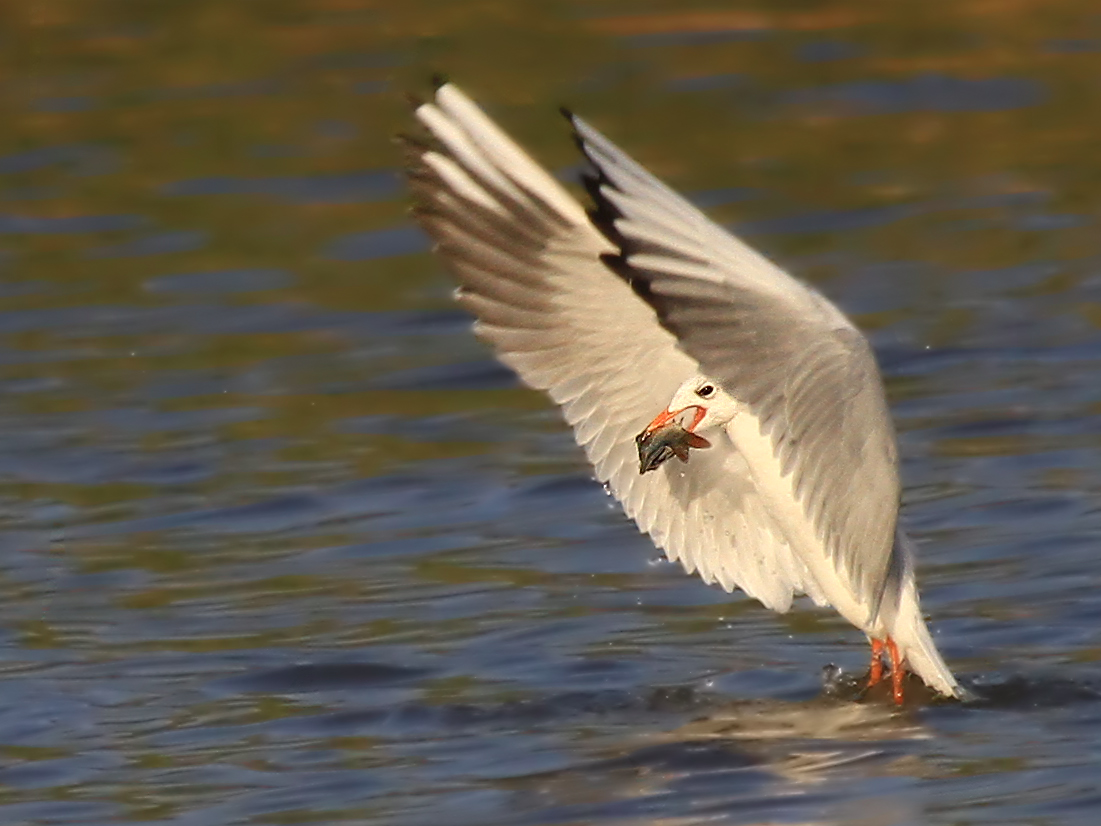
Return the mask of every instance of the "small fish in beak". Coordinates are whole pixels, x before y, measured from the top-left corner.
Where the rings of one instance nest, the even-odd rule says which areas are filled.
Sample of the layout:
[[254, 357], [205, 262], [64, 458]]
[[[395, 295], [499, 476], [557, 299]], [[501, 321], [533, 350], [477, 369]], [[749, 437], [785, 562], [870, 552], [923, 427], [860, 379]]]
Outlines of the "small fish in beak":
[[[663, 412], [635, 437], [639, 458], [639, 473], [643, 474], [656, 469], [675, 455], [681, 462], [687, 462], [690, 449], [694, 448], [701, 449], [710, 447], [710, 442], [690, 430], [703, 418], [704, 409], [697, 407], [689, 407], [675, 413]], [[679, 420], [682, 414], [689, 411], [694, 413], [692, 422], [686, 428]]]

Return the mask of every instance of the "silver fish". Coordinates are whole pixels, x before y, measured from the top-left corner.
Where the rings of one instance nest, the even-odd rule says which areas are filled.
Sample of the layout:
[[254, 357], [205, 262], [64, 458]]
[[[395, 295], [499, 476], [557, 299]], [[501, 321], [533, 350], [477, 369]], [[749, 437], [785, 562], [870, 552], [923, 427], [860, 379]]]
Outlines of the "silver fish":
[[635, 439], [638, 450], [640, 475], [655, 470], [665, 462], [675, 456], [682, 462], [688, 462], [690, 448], [704, 449], [711, 446], [709, 441], [684, 428], [674, 420], [654, 430], [645, 430], [638, 434]]

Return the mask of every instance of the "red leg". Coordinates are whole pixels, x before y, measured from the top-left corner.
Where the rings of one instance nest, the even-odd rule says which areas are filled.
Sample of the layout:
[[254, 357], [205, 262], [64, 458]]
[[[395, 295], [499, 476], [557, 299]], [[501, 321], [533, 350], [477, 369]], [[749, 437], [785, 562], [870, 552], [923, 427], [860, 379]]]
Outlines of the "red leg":
[[868, 684], [869, 688], [876, 685], [881, 681], [883, 674], [883, 669], [882, 654], [884, 646], [884, 642], [877, 639], [871, 639], [871, 645], [872, 653]]
[[887, 637], [886, 644], [891, 661], [892, 694], [895, 704], [901, 706], [904, 701], [904, 693], [903, 686], [906, 672], [904, 662], [893, 639]]

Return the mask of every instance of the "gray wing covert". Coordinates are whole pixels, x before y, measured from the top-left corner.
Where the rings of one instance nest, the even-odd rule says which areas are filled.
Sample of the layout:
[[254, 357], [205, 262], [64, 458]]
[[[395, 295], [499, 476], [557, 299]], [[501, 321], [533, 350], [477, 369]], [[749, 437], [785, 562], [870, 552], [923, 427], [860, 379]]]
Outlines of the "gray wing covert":
[[759, 418], [785, 471], [793, 474], [795, 492], [838, 571], [876, 612], [890, 563], [900, 494], [895, 436], [875, 358], [865, 338], [835, 306], [714, 223], [580, 119], [572, 118], [579, 142], [598, 174], [588, 188], [600, 202], [601, 228], [621, 251], [604, 259], [654, 307], [661, 322], [703, 369]]

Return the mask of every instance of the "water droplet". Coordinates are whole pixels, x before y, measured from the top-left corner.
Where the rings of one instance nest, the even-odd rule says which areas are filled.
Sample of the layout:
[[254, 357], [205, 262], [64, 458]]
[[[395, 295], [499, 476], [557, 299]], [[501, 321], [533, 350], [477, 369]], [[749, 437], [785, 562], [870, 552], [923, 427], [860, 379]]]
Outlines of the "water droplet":
[[835, 664], [831, 663], [822, 668], [822, 681], [824, 690], [828, 693], [836, 692], [840, 686], [840, 682], [843, 674], [843, 669]]

